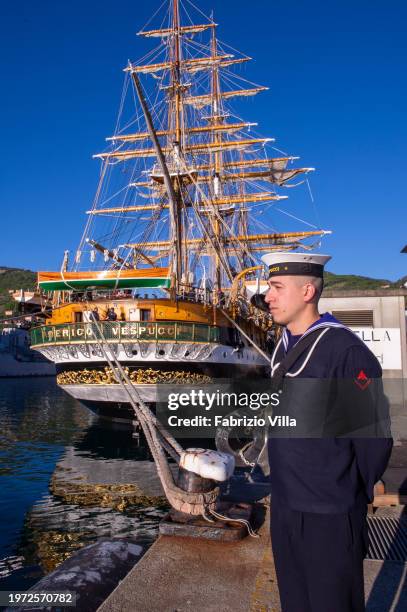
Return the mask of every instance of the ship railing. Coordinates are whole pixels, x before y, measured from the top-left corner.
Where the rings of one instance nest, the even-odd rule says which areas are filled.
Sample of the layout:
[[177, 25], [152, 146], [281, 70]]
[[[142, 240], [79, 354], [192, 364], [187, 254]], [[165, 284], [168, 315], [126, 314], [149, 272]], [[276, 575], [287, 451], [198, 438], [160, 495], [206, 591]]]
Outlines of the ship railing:
[[[171, 322], [132, 322], [118, 321], [114, 322], [100, 321], [99, 325], [103, 328], [103, 334], [107, 342], [114, 343], [129, 343], [141, 341], [213, 343], [219, 342], [220, 336], [220, 327], [194, 323], [186, 323], [177, 321]], [[64, 323], [55, 325], [44, 325], [31, 329], [31, 346], [46, 345], [61, 345], [79, 343], [98, 343], [98, 335], [95, 323]]]
[[[123, 301], [131, 299], [148, 300], [152, 298], [157, 299], [157, 293], [146, 294], [136, 293], [131, 290], [121, 290], [93, 289], [93, 290], [65, 292], [66, 296], [65, 300], [67, 303], [90, 302], [96, 302], [99, 300]], [[177, 297], [188, 302], [211, 305], [216, 303], [223, 305], [228, 302], [228, 297], [229, 293], [227, 287], [220, 292], [216, 290], [207, 288], [193, 287], [189, 284], [179, 283]]]

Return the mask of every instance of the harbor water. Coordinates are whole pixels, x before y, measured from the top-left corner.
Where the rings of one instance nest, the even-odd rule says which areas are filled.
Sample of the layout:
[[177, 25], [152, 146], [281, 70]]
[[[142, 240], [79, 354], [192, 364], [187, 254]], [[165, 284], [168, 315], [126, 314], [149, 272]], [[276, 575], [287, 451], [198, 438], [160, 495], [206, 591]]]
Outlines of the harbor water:
[[155, 467], [146, 449], [130, 427], [99, 419], [73, 399], [58, 388], [53, 377], [20, 379], [0, 379], [0, 590], [26, 590], [77, 550], [102, 538], [130, 538], [146, 550], [156, 539], [159, 521], [167, 510], [155, 472]]

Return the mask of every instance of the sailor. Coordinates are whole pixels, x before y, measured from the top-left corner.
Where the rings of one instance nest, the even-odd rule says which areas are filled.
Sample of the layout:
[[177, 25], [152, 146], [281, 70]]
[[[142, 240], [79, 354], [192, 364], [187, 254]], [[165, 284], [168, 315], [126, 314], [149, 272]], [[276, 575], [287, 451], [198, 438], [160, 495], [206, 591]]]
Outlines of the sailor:
[[[285, 437], [271, 436], [268, 443], [272, 499], [271, 526], [272, 544], [281, 602], [283, 612], [357, 612], [365, 610], [364, 596], [363, 559], [367, 551], [367, 504], [372, 501], [374, 484], [383, 476], [393, 445], [386, 417], [384, 428], [370, 427], [368, 434], [343, 434], [343, 422], [340, 436], [321, 426], [320, 437]], [[375, 394], [365, 381], [373, 381], [381, 385], [381, 367], [375, 356], [354, 333], [328, 313], [319, 315], [318, 303], [323, 287], [323, 267], [331, 257], [317, 254], [276, 252], [262, 257], [269, 270], [268, 290], [261, 298], [272, 315], [274, 322], [285, 327], [282, 336], [275, 348], [272, 359], [272, 381], [283, 384], [282, 397], [285, 393], [285, 384], [296, 378], [319, 379], [325, 390], [328, 384], [329, 402], [346, 411], [350, 403], [353, 415], [359, 415], [361, 406], [375, 413]], [[313, 407], [304, 393], [295, 399], [304, 415], [311, 413]], [[342, 382], [351, 388], [351, 401], [341, 397]]]
[[106, 320], [111, 321], [116, 321], [117, 319], [117, 314], [115, 311], [114, 307], [110, 307], [107, 312], [106, 316]]

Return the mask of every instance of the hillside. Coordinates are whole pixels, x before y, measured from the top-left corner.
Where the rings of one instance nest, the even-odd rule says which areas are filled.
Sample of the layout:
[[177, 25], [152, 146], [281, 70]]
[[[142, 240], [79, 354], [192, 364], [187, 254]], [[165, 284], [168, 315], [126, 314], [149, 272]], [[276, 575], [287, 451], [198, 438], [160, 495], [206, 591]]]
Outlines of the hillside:
[[343, 275], [326, 272], [324, 274], [325, 284], [324, 282], [325, 288], [334, 289], [343, 289], [364, 290], [386, 288], [398, 288], [403, 285], [403, 281], [404, 279], [394, 282], [384, 279], [376, 279], [368, 277], [355, 275]]
[[[10, 300], [9, 289], [17, 290], [22, 288], [26, 290], [33, 290], [36, 286], [36, 273], [30, 270], [25, 269], [2, 267], [0, 265], [0, 316], [6, 310], [15, 308], [16, 304], [13, 300]], [[347, 289], [362, 290], [386, 288], [398, 288], [404, 285], [407, 281], [407, 275], [395, 282], [384, 279], [376, 279], [364, 276], [335, 274], [330, 272], [325, 272], [325, 287], [331, 289]]]

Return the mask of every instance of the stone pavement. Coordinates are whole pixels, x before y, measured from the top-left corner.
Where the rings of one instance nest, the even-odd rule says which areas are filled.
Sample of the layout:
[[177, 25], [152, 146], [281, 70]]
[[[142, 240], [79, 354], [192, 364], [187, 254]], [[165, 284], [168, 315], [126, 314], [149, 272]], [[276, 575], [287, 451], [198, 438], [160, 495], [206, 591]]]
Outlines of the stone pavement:
[[[257, 539], [248, 537], [240, 542], [225, 544], [197, 539], [162, 536], [156, 542], [100, 607], [97, 612], [274, 612], [281, 612], [269, 533], [268, 513], [259, 531], [261, 537]], [[401, 612], [407, 609], [407, 564], [388, 561], [365, 560], [365, 585], [367, 612]]]
[[[407, 564], [398, 562], [373, 560], [365, 559], [364, 564], [366, 612], [403, 612], [407, 610]], [[265, 551], [251, 596], [250, 605], [246, 612], [281, 612], [274, 566], [271, 548], [267, 547]]]

